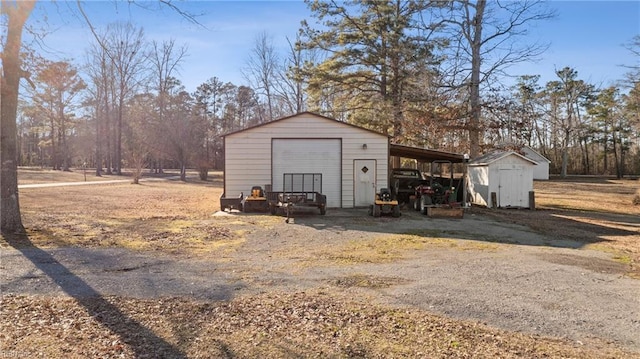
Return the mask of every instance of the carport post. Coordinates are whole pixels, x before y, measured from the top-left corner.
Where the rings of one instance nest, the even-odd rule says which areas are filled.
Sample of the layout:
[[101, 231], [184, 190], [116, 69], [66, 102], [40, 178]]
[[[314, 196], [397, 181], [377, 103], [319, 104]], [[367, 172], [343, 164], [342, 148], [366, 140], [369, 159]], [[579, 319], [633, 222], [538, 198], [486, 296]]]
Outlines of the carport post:
[[469, 155], [464, 153], [463, 158], [463, 177], [462, 181], [463, 191], [463, 208], [468, 208], [467, 193], [467, 179], [468, 169]]

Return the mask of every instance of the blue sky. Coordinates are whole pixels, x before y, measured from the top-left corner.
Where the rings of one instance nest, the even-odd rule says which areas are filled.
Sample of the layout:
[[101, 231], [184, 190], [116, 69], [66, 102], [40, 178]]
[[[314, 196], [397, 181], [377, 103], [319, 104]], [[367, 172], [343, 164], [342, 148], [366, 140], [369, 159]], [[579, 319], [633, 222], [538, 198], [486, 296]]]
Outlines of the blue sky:
[[[84, 1], [85, 9], [96, 28], [103, 28], [109, 23], [117, 21], [129, 21], [144, 28], [147, 38], [161, 41], [173, 38], [177, 44], [188, 45], [188, 55], [182, 65], [179, 76], [188, 91], [194, 91], [198, 85], [213, 77], [239, 85], [245, 83], [240, 70], [245, 66], [256, 37], [263, 32], [268, 33], [276, 47], [284, 49], [287, 37], [294, 39], [301, 20], [310, 17], [306, 5], [301, 1], [198, 1], [176, 2], [184, 10], [198, 15], [197, 19], [203, 26], [192, 24], [167, 7], [157, 9], [157, 3], [143, 0], [138, 2], [141, 6], [153, 7], [156, 11], [145, 10], [136, 5], [111, 1]], [[599, 86], [605, 86], [621, 79], [626, 70], [619, 65], [639, 64], [640, 60], [621, 46], [640, 33], [640, 1], [551, 1], [547, 4], [558, 12], [557, 18], [540, 24], [531, 30], [530, 41], [539, 41], [551, 44], [538, 63], [520, 64], [509, 69], [512, 75], [533, 74], [542, 75], [541, 84], [554, 79], [554, 70], [569, 66], [577, 70], [579, 78]], [[79, 17], [75, 1], [40, 1], [28, 22], [35, 27], [48, 30], [47, 35], [37, 47], [46, 57], [72, 59], [79, 64], [83, 62], [85, 50], [93, 39], [86, 25]]]

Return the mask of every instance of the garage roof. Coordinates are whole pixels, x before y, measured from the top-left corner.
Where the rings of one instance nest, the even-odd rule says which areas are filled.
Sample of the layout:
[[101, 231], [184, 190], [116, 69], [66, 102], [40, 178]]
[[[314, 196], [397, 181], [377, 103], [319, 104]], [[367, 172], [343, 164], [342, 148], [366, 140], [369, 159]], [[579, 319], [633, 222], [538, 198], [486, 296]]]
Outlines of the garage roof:
[[400, 157], [414, 159], [425, 162], [431, 162], [435, 160], [448, 160], [454, 163], [460, 163], [464, 161], [464, 155], [455, 153], [416, 147], [394, 144], [390, 144], [390, 155]]
[[532, 164], [533, 165], [537, 165], [537, 162], [527, 157], [513, 151], [495, 151], [483, 155], [473, 160], [469, 165], [472, 166], [486, 166], [503, 158], [509, 156], [513, 155], [518, 157]]
[[285, 117], [273, 120], [273, 121], [262, 123], [256, 125], [226, 133], [221, 135], [224, 137], [256, 128], [270, 125], [274, 123], [287, 120], [291, 118], [296, 117], [303, 115], [310, 115], [330, 121], [335, 123], [370, 132], [382, 136], [389, 137], [389, 136], [373, 130], [367, 128], [344, 122], [328, 117], [315, 113], [306, 111]]

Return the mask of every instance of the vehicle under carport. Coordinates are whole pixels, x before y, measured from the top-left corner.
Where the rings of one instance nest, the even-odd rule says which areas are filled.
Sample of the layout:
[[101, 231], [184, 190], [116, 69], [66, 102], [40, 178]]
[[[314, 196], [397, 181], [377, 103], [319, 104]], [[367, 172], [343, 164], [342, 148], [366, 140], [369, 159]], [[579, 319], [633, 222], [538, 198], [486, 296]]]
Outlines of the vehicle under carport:
[[[464, 164], [468, 159], [464, 155], [450, 152], [396, 144], [390, 144], [390, 168], [401, 168], [401, 158], [416, 160], [417, 168], [424, 171], [424, 167], [431, 169], [432, 162], [437, 161], [448, 161], [454, 164]], [[467, 170], [460, 165], [458, 176], [456, 180], [456, 187], [462, 189], [462, 191], [457, 191], [457, 195], [456, 200], [463, 203], [464, 195], [466, 191], [464, 177]]]

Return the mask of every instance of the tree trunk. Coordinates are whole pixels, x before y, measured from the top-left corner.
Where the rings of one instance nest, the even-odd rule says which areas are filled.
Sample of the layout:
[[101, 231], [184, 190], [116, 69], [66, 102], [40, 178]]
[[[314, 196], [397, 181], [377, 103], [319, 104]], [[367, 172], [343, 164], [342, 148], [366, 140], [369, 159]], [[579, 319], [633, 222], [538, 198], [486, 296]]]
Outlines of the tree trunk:
[[588, 174], [588, 153], [587, 155], [588, 149], [588, 143], [586, 138], [580, 138], [579, 140], [579, 144], [581, 152], [582, 166], [582, 174], [584, 175]]
[[120, 95], [118, 107], [118, 115], [116, 124], [115, 141], [115, 170], [117, 175], [122, 175], [121, 167], [122, 163], [121, 149], [122, 147], [121, 140], [122, 142], [122, 122], [124, 101], [123, 100], [122, 95]]
[[592, 171], [590, 158], [589, 153], [589, 144], [587, 140], [585, 138], [585, 152], [584, 150], [585, 156], [585, 160], [586, 166], [585, 170], [587, 175], [591, 174]]
[[50, 125], [51, 151], [51, 165], [53, 170], [57, 170], [58, 168], [58, 149], [56, 143], [56, 130], [55, 121], [52, 117], [50, 121]]
[[617, 145], [619, 145], [618, 137], [617, 139], [614, 132], [613, 134], [612, 132], [612, 138], [613, 146], [612, 151], [614, 155], [615, 168], [616, 172], [616, 176], [619, 180], [622, 177], [621, 172], [620, 163], [620, 159], [618, 153], [618, 147], [622, 147]]
[[95, 145], [96, 153], [95, 151], [96, 161], [96, 166], [95, 164], [96, 170], [95, 175], [101, 178], [102, 174], [102, 141], [103, 137], [104, 125], [101, 117], [102, 115], [99, 103], [102, 100], [97, 96], [98, 98], [96, 102], [96, 119], [95, 117], [96, 125], [96, 141]]
[[2, 3], [5, 7], [2, 11], [8, 15], [7, 33], [2, 56], [3, 63], [0, 94], [0, 101], [2, 105], [0, 111], [0, 229], [3, 234], [25, 232], [21, 219], [19, 203], [17, 177], [17, 128], [16, 124], [19, 84], [22, 73], [20, 56], [21, 40], [24, 25], [35, 5], [35, 1], [19, 1], [14, 4]]
[[60, 138], [59, 145], [61, 150], [62, 160], [61, 158], [62, 166], [62, 171], [70, 171], [69, 156], [68, 146], [66, 136], [66, 124], [64, 112], [64, 108], [62, 104], [62, 99], [60, 99], [60, 103], [58, 107], [58, 115], [60, 122], [60, 133], [61, 137]]
[[565, 146], [562, 150], [562, 158], [561, 173], [561, 177], [566, 179], [567, 175], [568, 155], [568, 148], [566, 147]]
[[469, 101], [470, 113], [468, 128], [470, 151], [470, 155], [472, 158], [480, 155], [480, 121], [481, 115], [480, 92], [481, 51], [483, 18], [486, 4], [486, 0], [478, 0], [476, 4], [476, 10], [472, 24], [474, 28], [472, 45], [471, 43], [472, 57], [470, 87], [469, 89], [470, 93]]

